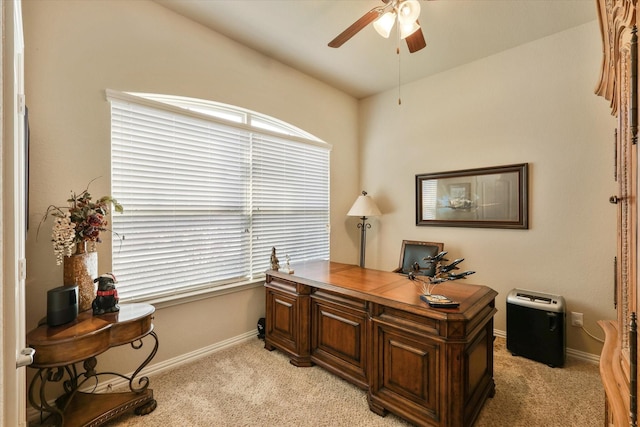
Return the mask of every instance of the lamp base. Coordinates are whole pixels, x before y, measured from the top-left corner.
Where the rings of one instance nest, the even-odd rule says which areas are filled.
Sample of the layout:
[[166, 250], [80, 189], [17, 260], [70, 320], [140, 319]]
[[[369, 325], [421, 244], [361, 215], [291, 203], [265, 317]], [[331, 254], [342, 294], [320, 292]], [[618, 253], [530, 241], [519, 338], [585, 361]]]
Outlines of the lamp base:
[[371, 224], [366, 223], [367, 217], [361, 217], [361, 221], [357, 226], [361, 231], [360, 259], [359, 264], [362, 269], [365, 265], [365, 259], [366, 237], [366, 229], [371, 228]]

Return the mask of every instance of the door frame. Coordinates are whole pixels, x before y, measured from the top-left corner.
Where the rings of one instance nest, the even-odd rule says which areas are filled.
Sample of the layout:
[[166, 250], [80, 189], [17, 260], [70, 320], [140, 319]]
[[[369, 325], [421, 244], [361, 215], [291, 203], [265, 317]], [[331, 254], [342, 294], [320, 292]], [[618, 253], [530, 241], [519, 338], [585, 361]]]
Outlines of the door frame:
[[25, 138], [24, 67], [24, 45], [22, 25], [21, 0], [2, 1], [0, 13], [3, 39], [1, 48], [2, 65], [0, 76], [3, 108], [0, 112], [2, 163], [0, 164], [2, 189], [0, 200], [0, 221], [2, 228], [0, 251], [0, 262], [2, 274], [0, 276], [0, 322], [4, 326], [0, 332], [0, 359], [3, 363], [0, 367], [0, 425], [26, 427], [26, 368], [16, 368], [19, 354], [25, 346], [25, 310], [26, 248], [26, 170], [27, 160]]

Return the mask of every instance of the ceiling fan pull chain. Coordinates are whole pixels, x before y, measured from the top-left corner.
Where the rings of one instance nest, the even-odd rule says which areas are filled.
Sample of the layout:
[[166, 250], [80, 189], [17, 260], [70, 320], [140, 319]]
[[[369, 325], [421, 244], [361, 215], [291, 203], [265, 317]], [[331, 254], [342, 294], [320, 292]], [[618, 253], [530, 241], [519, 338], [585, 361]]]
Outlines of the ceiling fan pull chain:
[[400, 31], [399, 26], [398, 24], [397, 34], [398, 32], [397, 40], [397, 44], [396, 51], [398, 59], [398, 105], [401, 105], [401, 66], [400, 45]]

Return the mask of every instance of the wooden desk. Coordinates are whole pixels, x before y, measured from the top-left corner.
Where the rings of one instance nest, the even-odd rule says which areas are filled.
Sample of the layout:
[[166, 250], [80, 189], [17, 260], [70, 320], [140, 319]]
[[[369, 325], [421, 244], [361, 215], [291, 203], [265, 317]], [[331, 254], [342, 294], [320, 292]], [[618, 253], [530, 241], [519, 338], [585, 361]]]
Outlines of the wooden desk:
[[368, 401], [371, 410], [383, 416], [389, 411], [417, 425], [424, 426], [472, 426], [486, 399], [495, 393], [493, 374], [493, 317], [495, 313], [495, 291], [485, 286], [470, 285], [463, 281], [449, 282], [437, 286], [436, 291], [460, 302], [460, 307], [451, 309], [433, 309], [420, 300], [418, 287], [401, 274], [361, 268], [357, 266], [323, 261], [295, 265], [295, 275], [290, 275], [284, 272], [268, 271], [266, 281], [266, 315], [265, 348], [269, 350], [276, 348], [288, 354], [291, 363], [297, 366], [309, 366], [316, 364], [368, 391]]
[[[39, 412], [48, 414], [45, 424], [74, 427], [79, 426], [98, 426], [128, 410], [135, 409], [136, 414], [143, 415], [152, 412], [157, 406], [152, 390], [148, 388], [149, 382], [147, 377], [136, 378], [139, 373], [151, 360], [157, 352], [158, 340], [153, 330], [152, 320], [155, 308], [148, 304], [120, 304], [120, 312], [94, 316], [91, 310], [80, 313], [75, 321], [52, 328], [45, 324], [29, 332], [26, 339], [28, 345], [36, 350], [32, 367], [39, 369], [29, 386], [29, 401]], [[96, 371], [97, 362], [95, 357], [113, 347], [128, 344], [135, 350], [143, 348], [142, 338], [150, 335], [154, 340], [154, 344], [148, 356], [130, 377], [117, 373]], [[130, 391], [119, 393], [88, 393], [80, 391], [84, 387], [97, 385], [100, 376], [119, 377], [128, 380]], [[47, 391], [53, 383], [62, 382], [64, 392], [52, 407], [47, 401]], [[78, 372], [76, 364], [83, 361], [84, 372]]]

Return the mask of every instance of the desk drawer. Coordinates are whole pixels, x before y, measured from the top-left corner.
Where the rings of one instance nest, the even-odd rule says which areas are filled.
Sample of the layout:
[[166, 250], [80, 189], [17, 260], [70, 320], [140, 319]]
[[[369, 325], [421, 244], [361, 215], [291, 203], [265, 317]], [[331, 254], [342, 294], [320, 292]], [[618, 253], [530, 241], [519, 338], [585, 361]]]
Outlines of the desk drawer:
[[439, 320], [414, 314], [409, 312], [400, 310], [390, 307], [374, 304], [372, 307], [372, 317], [377, 319], [381, 322], [392, 324], [396, 327], [404, 329], [411, 332], [415, 332], [432, 336], [441, 336], [441, 323]]

